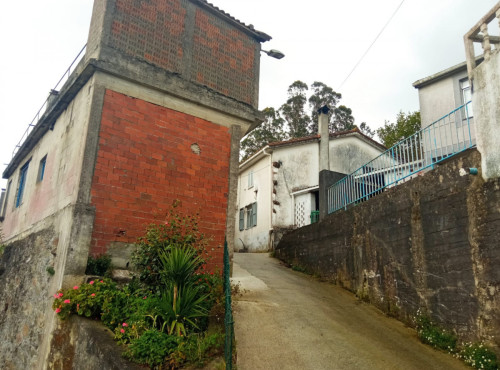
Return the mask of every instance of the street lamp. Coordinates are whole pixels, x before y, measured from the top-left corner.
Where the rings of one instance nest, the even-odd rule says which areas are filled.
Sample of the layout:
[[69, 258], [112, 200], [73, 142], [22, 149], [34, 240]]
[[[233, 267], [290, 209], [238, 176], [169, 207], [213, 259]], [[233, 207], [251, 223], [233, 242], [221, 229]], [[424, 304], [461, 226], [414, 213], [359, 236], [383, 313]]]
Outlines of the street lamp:
[[278, 59], [282, 59], [285, 55], [281, 52], [280, 51], [275, 49], [272, 49], [268, 51], [264, 50], [260, 50], [265, 53], [269, 56]]

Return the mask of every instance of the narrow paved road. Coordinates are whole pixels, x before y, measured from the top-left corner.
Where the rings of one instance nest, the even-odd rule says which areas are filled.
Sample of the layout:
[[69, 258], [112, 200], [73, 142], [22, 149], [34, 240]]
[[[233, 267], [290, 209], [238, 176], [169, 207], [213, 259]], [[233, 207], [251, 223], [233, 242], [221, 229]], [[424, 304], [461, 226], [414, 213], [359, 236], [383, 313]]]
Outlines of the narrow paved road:
[[234, 315], [237, 347], [237, 370], [306, 369], [384, 369], [470, 369], [449, 355], [437, 351], [419, 342], [414, 331], [404, 326], [401, 322], [387, 317], [375, 308], [356, 299], [351, 293], [331, 284], [320, 282], [310, 276], [291, 270], [266, 254], [245, 254], [235, 253], [234, 260], [233, 283], [239, 283], [242, 294], [235, 298], [236, 304]]

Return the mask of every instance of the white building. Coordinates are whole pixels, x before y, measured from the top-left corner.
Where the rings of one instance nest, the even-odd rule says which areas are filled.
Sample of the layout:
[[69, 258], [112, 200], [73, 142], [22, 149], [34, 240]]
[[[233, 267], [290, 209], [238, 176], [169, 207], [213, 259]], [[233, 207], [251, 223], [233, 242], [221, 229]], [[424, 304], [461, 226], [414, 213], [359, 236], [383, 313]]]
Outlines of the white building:
[[[424, 156], [429, 160], [437, 161], [451, 154], [459, 151], [475, 143], [475, 127], [473, 115], [471, 87], [467, 72], [467, 64], [464, 62], [414, 82], [413, 87], [418, 88], [422, 130], [435, 122], [432, 128], [424, 131], [421, 139], [425, 152]], [[483, 58], [477, 58], [477, 63], [482, 62]]]
[[[280, 142], [271, 143], [240, 164], [239, 170], [236, 215], [235, 250], [255, 252], [270, 250], [284, 229], [301, 227], [311, 223], [311, 218], [316, 217], [319, 209], [320, 135], [306, 137]], [[329, 146], [329, 170], [337, 174], [339, 178], [354, 171], [385, 151], [385, 147], [362, 133], [357, 129], [330, 135]]]

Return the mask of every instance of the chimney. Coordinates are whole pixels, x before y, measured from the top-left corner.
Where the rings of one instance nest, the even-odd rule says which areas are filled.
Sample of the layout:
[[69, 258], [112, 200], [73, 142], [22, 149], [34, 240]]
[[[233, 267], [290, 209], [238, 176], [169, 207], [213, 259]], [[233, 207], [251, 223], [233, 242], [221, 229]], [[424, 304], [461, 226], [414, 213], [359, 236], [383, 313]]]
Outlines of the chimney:
[[325, 170], [329, 170], [329, 124], [328, 113], [330, 109], [325, 105], [318, 110], [318, 134], [320, 137], [319, 162], [319, 171]]

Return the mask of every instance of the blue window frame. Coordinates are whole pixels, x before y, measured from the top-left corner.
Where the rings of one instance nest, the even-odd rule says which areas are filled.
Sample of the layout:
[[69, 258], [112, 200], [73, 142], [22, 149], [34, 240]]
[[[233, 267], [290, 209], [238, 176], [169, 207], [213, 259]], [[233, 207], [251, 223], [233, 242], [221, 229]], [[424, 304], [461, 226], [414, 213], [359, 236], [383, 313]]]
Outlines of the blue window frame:
[[16, 198], [16, 208], [20, 206], [22, 202], [23, 194], [25, 186], [28, 168], [29, 166], [29, 161], [25, 164], [24, 164], [20, 171], [19, 185]]
[[45, 169], [46, 165], [46, 162], [47, 156], [44, 156], [41, 160], [39, 166], [38, 174], [37, 178], [37, 182], [39, 182], [43, 180], [44, 176]]

